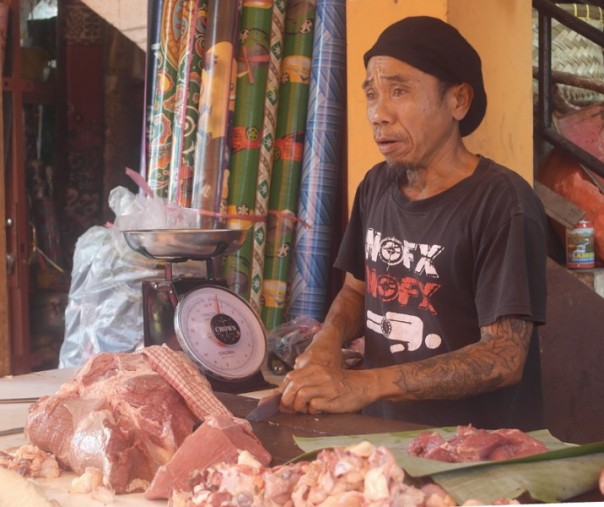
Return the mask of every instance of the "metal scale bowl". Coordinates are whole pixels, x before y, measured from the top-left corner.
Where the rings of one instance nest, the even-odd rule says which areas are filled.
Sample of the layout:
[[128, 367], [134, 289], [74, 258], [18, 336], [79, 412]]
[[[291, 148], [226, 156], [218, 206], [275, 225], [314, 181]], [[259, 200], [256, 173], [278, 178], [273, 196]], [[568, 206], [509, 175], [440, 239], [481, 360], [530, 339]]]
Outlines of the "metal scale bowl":
[[[126, 241], [131, 248], [147, 257], [165, 262], [165, 279], [144, 280], [143, 288], [144, 346], [165, 344], [175, 349], [184, 351], [207, 377], [214, 390], [232, 393], [248, 392], [269, 387], [261, 371], [267, 351], [266, 331], [260, 319], [249, 303], [228, 288], [225, 281], [215, 276], [214, 257], [229, 254], [240, 248], [247, 236], [248, 230], [217, 229], [213, 230], [183, 229], [123, 230]], [[188, 261], [206, 261], [206, 277], [172, 277], [172, 264]]]

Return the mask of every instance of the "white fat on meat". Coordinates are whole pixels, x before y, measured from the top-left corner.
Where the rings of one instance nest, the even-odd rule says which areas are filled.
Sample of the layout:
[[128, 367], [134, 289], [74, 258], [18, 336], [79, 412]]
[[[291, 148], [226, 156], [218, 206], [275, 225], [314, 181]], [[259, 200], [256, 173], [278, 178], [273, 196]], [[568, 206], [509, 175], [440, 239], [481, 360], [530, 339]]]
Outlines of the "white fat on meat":
[[105, 505], [113, 502], [115, 498], [115, 492], [104, 484], [104, 475], [101, 469], [93, 467], [87, 467], [83, 474], [73, 479], [68, 492], [72, 494], [90, 494], [91, 498]]
[[27, 444], [18, 448], [12, 452], [6, 452], [0, 451], [0, 468], [13, 470], [25, 477], [51, 479], [59, 477], [61, 473], [59, 465], [55, 457], [50, 453], [44, 451], [34, 445]]

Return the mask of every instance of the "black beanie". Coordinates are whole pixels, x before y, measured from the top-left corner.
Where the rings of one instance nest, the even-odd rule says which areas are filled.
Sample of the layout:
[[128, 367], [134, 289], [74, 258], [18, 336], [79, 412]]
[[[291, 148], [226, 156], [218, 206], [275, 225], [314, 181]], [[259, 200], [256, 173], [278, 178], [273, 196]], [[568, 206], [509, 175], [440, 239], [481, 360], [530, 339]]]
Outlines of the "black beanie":
[[460, 134], [466, 137], [478, 127], [485, 115], [487, 102], [481, 68], [481, 61], [477, 52], [455, 28], [440, 19], [426, 16], [418, 16], [403, 19], [387, 27], [381, 34], [373, 46], [364, 55], [365, 68], [372, 56], [389, 56], [404, 62], [424, 72], [446, 81], [456, 83], [468, 83], [473, 89], [474, 95], [469, 109], [466, 115], [460, 122]]

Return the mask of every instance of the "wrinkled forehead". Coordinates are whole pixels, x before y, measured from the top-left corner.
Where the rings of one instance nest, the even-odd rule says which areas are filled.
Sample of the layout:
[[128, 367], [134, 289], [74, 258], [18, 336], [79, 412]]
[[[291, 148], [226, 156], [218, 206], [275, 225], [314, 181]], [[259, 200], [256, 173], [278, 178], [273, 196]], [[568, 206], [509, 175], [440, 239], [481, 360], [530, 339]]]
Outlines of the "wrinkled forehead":
[[368, 61], [365, 78], [362, 84], [362, 88], [365, 89], [370, 86], [376, 86], [380, 84], [402, 84], [416, 82], [423, 82], [437, 80], [436, 77], [421, 70], [401, 60], [392, 57], [379, 55], [373, 57]]

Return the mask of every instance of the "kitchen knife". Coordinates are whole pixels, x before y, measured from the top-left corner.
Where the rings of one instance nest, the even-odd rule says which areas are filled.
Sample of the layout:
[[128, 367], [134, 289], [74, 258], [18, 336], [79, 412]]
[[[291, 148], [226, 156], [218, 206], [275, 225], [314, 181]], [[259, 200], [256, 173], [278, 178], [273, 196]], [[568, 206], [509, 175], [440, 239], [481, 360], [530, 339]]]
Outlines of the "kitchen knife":
[[268, 420], [279, 412], [279, 409], [282, 393], [277, 391], [266, 396], [259, 400], [257, 407], [252, 410], [246, 417], [247, 421], [254, 422], [266, 421]]
[[13, 428], [2, 430], [0, 430], [0, 437], [2, 437], [21, 433], [24, 431], [24, 427], [15, 427], [17, 428]]
[[33, 403], [39, 400], [39, 397], [33, 397], [31, 398], [16, 398], [0, 399], [0, 404], [12, 404], [29, 403]]

